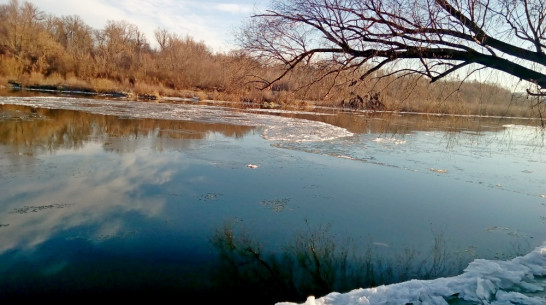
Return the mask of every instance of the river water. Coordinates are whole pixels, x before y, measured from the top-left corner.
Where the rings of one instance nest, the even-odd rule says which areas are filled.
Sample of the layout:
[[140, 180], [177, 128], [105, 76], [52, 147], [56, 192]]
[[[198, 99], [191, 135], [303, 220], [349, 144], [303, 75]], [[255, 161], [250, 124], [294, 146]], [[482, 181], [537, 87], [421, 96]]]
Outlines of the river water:
[[[306, 295], [419, 278], [430, 278], [458, 274], [474, 258], [507, 260], [526, 253], [546, 240], [546, 158], [543, 131], [534, 120], [464, 116], [454, 117], [419, 114], [370, 113], [324, 108], [290, 109], [263, 109], [232, 103], [173, 100], [159, 103], [62, 96], [5, 96], [0, 98], [0, 295], [6, 299], [50, 296], [83, 298], [100, 295], [125, 297], [142, 295], [196, 297], [206, 300], [239, 300], [241, 304], [268, 304], [284, 300], [303, 301]], [[258, 265], [266, 265], [270, 275], [273, 265], [303, 266], [295, 282], [300, 282], [311, 268], [302, 256], [323, 263], [322, 280], [328, 278], [325, 265], [332, 267], [336, 258], [353, 265], [373, 267], [363, 279], [330, 271], [332, 283], [321, 287], [301, 284], [301, 289], [272, 290], [271, 276], [263, 276]], [[287, 255], [294, 258], [285, 262], [280, 258]]]

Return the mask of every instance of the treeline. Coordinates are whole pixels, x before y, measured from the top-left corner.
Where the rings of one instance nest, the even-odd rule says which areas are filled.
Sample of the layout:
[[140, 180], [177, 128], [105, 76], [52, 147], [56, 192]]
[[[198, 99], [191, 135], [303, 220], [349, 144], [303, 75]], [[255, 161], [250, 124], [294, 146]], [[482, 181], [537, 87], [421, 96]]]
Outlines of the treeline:
[[14, 0], [0, 7], [0, 75], [8, 80], [13, 80], [28, 85], [32, 84], [61, 82], [73, 86], [89, 87], [99, 91], [103, 90], [120, 89], [159, 94], [174, 90], [197, 88], [205, 90], [241, 90], [241, 77], [246, 73], [244, 67], [252, 62], [245, 60], [241, 54], [214, 54], [202, 43], [194, 41], [191, 37], [184, 37], [158, 29], [155, 37], [159, 45], [159, 49], [153, 49], [142, 32], [136, 26], [123, 21], [109, 21], [103, 29], [97, 30], [90, 27], [77, 16], [56, 17], [42, 12], [32, 4], [27, 2], [20, 4], [18, 0]]
[[202, 99], [219, 99], [248, 102], [255, 105], [280, 105], [311, 102], [318, 104], [361, 109], [492, 115], [537, 116], [537, 110], [507, 89], [495, 85], [473, 82], [462, 84], [454, 81], [431, 84], [426, 80], [413, 76], [402, 78], [389, 77], [378, 79], [373, 77], [354, 86], [347, 85], [357, 77], [358, 70], [324, 76], [322, 72], [329, 63], [320, 63], [296, 69], [281, 80], [263, 90], [264, 84], [281, 74], [283, 67], [253, 58], [243, 50], [236, 50], [225, 53], [215, 53], [202, 42], [157, 28], [154, 39], [159, 47], [153, 48], [138, 27], [125, 21], [110, 21], [101, 29], [92, 29], [78, 16], [55, 16], [41, 11], [31, 3], [12, 0], [7, 4], [0, 6], [0, 83], [5, 84], [11, 83], [23, 86], [49, 86], [53, 88], [70, 88], [100, 92], [121, 91], [133, 96], [197, 96]]

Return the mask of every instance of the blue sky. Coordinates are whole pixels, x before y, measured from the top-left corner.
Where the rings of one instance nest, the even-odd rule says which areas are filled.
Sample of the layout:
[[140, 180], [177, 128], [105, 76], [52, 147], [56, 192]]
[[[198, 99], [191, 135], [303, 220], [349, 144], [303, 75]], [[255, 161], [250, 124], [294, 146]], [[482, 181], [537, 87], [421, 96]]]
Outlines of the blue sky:
[[[167, 29], [171, 33], [175, 33], [183, 36], [188, 35], [198, 41], [202, 41], [213, 50], [221, 52], [230, 50], [234, 45], [234, 31], [255, 12], [267, 5], [270, 1], [248, 0], [26, 0], [44, 12], [58, 17], [76, 15], [82, 18], [85, 23], [95, 29], [102, 29], [108, 20], [119, 21], [123, 20], [135, 25], [145, 34], [150, 45], [155, 46], [154, 30], [161, 28]], [[0, 0], [0, 4], [7, 4], [11, 0]], [[19, 0], [21, 4], [25, 0]]]

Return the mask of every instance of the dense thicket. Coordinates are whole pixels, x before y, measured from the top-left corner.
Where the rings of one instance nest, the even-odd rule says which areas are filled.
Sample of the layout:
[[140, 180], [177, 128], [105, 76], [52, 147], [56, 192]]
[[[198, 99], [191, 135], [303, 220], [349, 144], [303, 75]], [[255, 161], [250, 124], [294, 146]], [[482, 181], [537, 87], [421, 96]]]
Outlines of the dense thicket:
[[197, 42], [188, 36], [184, 37], [161, 30], [157, 30], [156, 37], [161, 48], [153, 50], [141, 31], [135, 25], [122, 21], [110, 21], [100, 30], [93, 29], [87, 25], [77, 16], [56, 17], [42, 12], [35, 6], [27, 2], [20, 4], [17, 0], [13, 0], [8, 4], [0, 7], [0, 75], [10, 80], [16, 80], [24, 83], [40, 81], [44, 77], [57, 79], [88, 82], [98, 89], [111, 85], [133, 86], [141, 85], [163, 86], [173, 89], [181, 89], [194, 87], [223, 89], [233, 87], [233, 83], [241, 73], [237, 71], [230, 71], [226, 62], [240, 60], [239, 54], [213, 55], [203, 42]]
[[[153, 48], [138, 27], [125, 21], [110, 21], [101, 29], [93, 29], [77, 16], [55, 16], [41, 11], [31, 3], [12, 0], [8, 4], [0, 6], [0, 83], [15, 82], [24, 85], [50, 85], [104, 91], [116, 90], [153, 96], [197, 94], [202, 98], [242, 100], [260, 103], [273, 102], [277, 104], [296, 103], [304, 101], [357, 108], [372, 108], [376, 110], [388, 110], [473, 113], [503, 115], [536, 115], [536, 112], [520, 101], [514, 104], [514, 96], [510, 90], [494, 85], [475, 82], [468, 82], [462, 85], [455, 81], [443, 81], [432, 85], [426, 80], [416, 77], [395, 78], [391, 77], [379, 77], [352, 87], [331, 85], [342, 79], [353, 80], [355, 71], [349, 71], [333, 76], [320, 77], [321, 65], [309, 65], [293, 69], [282, 79], [266, 90], [258, 89], [260, 80], [274, 79], [283, 70], [283, 66], [253, 59], [243, 50], [236, 50], [225, 53], [215, 53], [203, 42], [162, 29], [157, 29], [153, 38], [159, 47]], [[379, 70], [376, 75], [388, 72]]]

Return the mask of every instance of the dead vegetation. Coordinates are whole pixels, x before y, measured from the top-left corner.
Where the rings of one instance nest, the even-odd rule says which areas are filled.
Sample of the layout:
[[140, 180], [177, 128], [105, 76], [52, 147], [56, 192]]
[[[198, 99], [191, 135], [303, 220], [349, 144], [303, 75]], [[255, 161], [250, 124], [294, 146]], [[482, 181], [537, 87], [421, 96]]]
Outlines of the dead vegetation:
[[129, 99], [157, 100], [163, 97], [182, 97], [202, 100], [209, 99], [233, 101], [260, 107], [278, 107], [300, 105], [323, 105], [355, 110], [446, 113], [538, 117], [543, 111], [543, 105], [522, 94], [514, 94], [510, 89], [492, 83], [464, 82], [445, 80], [432, 84], [427, 80], [414, 76], [399, 78], [386, 76], [390, 71], [376, 70], [368, 79], [353, 86], [347, 86], [360, 71], [347, 71], [334, 75], [323, 75], [324, 67], [320, 64], [294, 68], [280, 80], [263, 89], [265, 83], [274, 79], [284, 70], [282, 65], [268, 63], [251, 58], [246, 51], [237, 50], [226, 53], [214, 53], [202, 42], [198, 42], [188, 36], [181, 36], [158, 28], [154, 37], [159, 47], [152, 48], [142, 33], [136, 26], [123, 21], [111, 21], [102, 29], [92, 29], [77, 16], [54, 16], [41, 11], [30, 3], [13, 0], [0, 7], [0, 86], [22, 89], [27, 88], [67, 91], [93, 92], [118, 94]]

